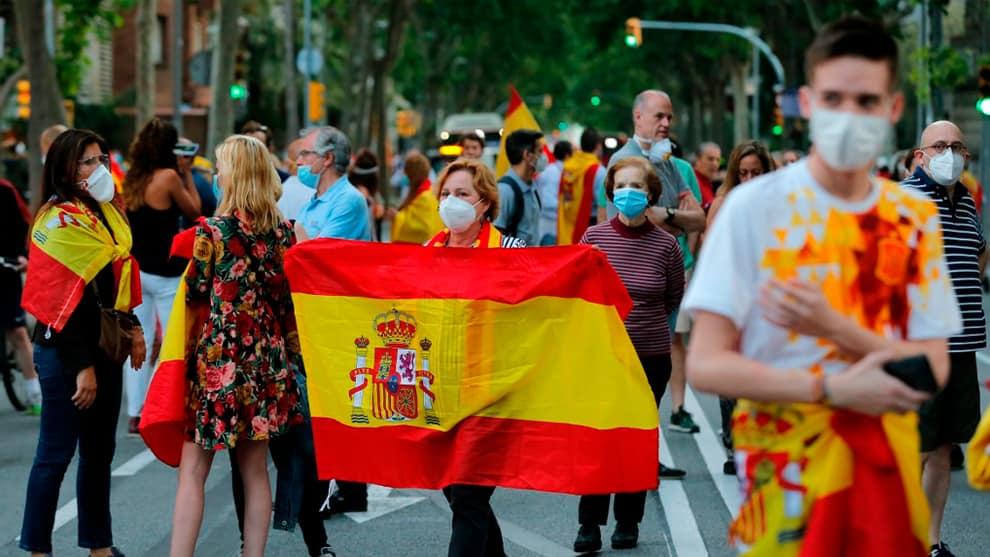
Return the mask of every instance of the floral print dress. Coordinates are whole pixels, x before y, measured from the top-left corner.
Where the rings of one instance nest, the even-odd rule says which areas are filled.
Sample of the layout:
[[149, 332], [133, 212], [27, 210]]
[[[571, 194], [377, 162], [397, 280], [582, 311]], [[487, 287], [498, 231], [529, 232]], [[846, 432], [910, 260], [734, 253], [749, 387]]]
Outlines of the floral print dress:
[[290, 224], [284, 221], [275, 230], [256, 236], [248, 224], [233, 215], [208, 218], [196, 233], [193, 258], [186, 274], [187, 304], [208, 304], [208, 310], [188, 370], [189, 384], [187, 406], [190, 412], [189, 439], [208, 450], [232, 449], [239, 440], [267, 440], [282, 434], [291, 426], [302, 421], [299, 392], [294, 373], [301, 360], [290, 292], [283, 266], [283, 255], [296, 240]]

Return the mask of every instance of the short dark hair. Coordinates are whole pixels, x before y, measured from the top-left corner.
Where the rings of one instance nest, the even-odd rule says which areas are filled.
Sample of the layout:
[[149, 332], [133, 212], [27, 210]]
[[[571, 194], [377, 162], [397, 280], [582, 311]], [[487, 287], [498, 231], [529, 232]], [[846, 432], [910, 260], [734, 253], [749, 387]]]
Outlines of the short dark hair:
[[471, 133], [465, 135], [460, 139], [459, 144], [462, 147], [464, 147], [465, 143], [469, 141], [474, 141], [478, 143], [484, 149], [484, 139], [476, 134]]
[[543, 136], [542, 132], [530, 129], [521, 129], [513, 132], [506, 138], [505, 147], [506, 153], [508, 160], [511, 165], [519, 164], [523, 159], [524, 151], [533, 151], [536, 144]]
[[77, 129], [68, 129], [57, 136], [48, 151], [43, 169], [42, 186], [42, 194], [46, 203], [54, 196], [58, 201], [73, 201], [84, 200], [88, 197], [82, 195], [82, 189], [77, 180], [79, 162], [88, 147], [94, 143], [98, 145], [103, 154], [108, 154], [109, 150], [106, 141], [96, 133], [89, 130]]
[[892, 35], [878, 22], [858, 16], [849, 16], [831, 23], [823, 27], [805, 53], [805, 68], [806, 78], [809, 83], [812, 81], [814, 69], [823, 63], [839, 57], [858, 57], [873, 61], [883, 61], [887, 63], [890, 79], [890, 90], [896, 86], [898, 75], [898, 47]]
[[265, 138], [264, 142], [267, 148], [269, 147], [272, 140], [272, 133], [270, 127], [253, 120], [249, 120], [241, 127], [241, 134], [250, 134], [260, 132], [264, 134]]
[[554, 147], [553, 152], [554, 158], [560, 161], [565, 160], [571, 156], [573, 152], [573, 147], [570, 142], [564, 140], [560, 140]]
[[606, 195], [609, 201], [614, 201], [615, 174], [620, 170], [627, 167], [637, 167], [643, 172], [649, 192], [649, 205], [655, 205], [660, 199], [662, 192], [662, 182], [653, 167], [646, 158], [640, 157], [629, 157], [616, 162], [607, 172], [605, 182], [605, 187]]
[[582, 151], [591, 153], [601, 144], [602, 140], [600, 133], [594, 127], [589, 127], [584, 130], [580, 139], [580, 146]]

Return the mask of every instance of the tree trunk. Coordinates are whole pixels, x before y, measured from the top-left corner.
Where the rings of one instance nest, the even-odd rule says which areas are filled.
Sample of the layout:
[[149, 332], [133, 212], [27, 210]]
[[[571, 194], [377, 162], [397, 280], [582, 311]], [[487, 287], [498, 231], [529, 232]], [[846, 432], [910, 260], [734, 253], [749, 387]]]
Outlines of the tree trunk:
[[734, 109], [734, 144], [738, 144], [747, 139], [749, 132], [749, 109], [745, 87], [747, 68], [745, 64], [739, 64], [737, 63], [731, 66], [731, 83], [733, 95]]
[[[930, 36], [929, 47], [933, 57], [939, 51], [942, 46], [943, 40], [943, 29], [942, 2], [930, 1], [928, 4], [930, 19]], [[947, 118], [947, 114], [944, 113], [943, 93], [943, 89], [939, 86], [933, 84], [931, 89], [932, 119], [937, 120]]]
[[56, 78], [54, 62], [47, 49], [44, 41], [45, 19], [35, 0], [14, 0], [15, 17], [21, 50], [27, 69], [27, 75], [31, 85], [30, 117], [28, 125], [29, 177], [30, 182], [28, 187], [31, 209], [36, 210], [44, 200], [41, 200], [42, 168], [40, 157], [40, 135], [43, 130], [52, 125], [66, 122], [63, 100]]
[[138, 0], [136, 15], [136, 32], [137, 36], [136, 55], [136, 89], [135, 112], [135, 133], [138, 133], [147, 122], [154, 117], [155, 99], [155, 72], [154, 63], [151, 57], [154, 37], [154, 27], [156, 23], [156, 0]]
[[709, 135], [716, 142], [724, 146], [726, 153], [730, 153], [735, 144], [730, 144], [726, 141], [725, 128], [726, 105], [725, 86], [725, 80], [719, 79], [713, 85], [711, 92], [711, 115]]
[[297, 71], [295, 67], [295, 35], [294, 0], [284, 0], [286, 30], [284, 36], [284, 46], [285, 50], [284, 57], [286, 84], [285, 95], [286, 125], [286, 145], [297, 137], [299, 133], [299, 94], [297, 86], [298, 82]]
[[240, 38], [240, 34], [237, 22], [240, 14], [240, 0], [220, 0], [216, 16], [218, 20], [218, 29], [217, 40], [213, 47], [211, 80], [212, 98], [210, 107], [207, 146], [207, 150], [212, 158], [214, 148], [232, 133], [234, 124], [233, 104], [230, 95], [230, 88], [233, 82], [235, 60]]

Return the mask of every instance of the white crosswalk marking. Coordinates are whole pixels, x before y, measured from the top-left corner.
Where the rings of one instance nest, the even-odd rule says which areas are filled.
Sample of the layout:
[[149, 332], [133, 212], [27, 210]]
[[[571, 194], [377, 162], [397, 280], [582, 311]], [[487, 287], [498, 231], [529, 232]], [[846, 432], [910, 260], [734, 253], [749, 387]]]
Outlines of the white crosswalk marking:
[[[683, 485], [679, 480], [668, 480], [661, 483], [658, 491], [670, 531], [671, 538], [676, 554], [680, 557], [708, 557], [708, 552], [700, 532]], [[664, 463], [668, 466], [675, 466], [674, 460], [661, 428], [660, 433], [660, 450]]]
[[739, 490], [738, 481], [735, 477], [723, 475], [723, 465], [725, 461], [726, 455], [715, 429], [709, 421], [692, 389], [689, 386], [686, 390], [685, 403], [686, 410], [690, 412], [700, 427], [700, 432], [694, 436], [706, 465], [708, 471], [731, 515], [735, 515], [741, 505], [741, 495]]

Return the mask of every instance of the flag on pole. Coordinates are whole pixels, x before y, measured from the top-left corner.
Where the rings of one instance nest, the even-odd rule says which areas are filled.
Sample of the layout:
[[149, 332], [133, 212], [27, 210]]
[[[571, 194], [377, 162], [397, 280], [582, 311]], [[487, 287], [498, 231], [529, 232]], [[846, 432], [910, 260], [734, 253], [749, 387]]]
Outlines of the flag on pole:
[[533, 116], [528, 107], [514, 86], [510, 86], [510, 98], [504, 121], [502, 135], [500, 141], [500, 147], [495, 170], [496, 178], [502, 177], [510, 166], [506, 155], [505, 142], [507, 137], [513, 132], [520, 129], [542, 130]]
[[398, 487], [437, 488], [456, 483], [499, 486], [577, 494], [641, 491], [657, 486], [658, 423], [655, 402], [622, 320], [632, 306], [626, 290], [602, 253], [587, 246], [534, 250], [427, 249], [417, 246], [381, 245], [335, 240], [313, 240], [290, 249], [286, 261], [308, 380], [310, 405], [319, 476]]

